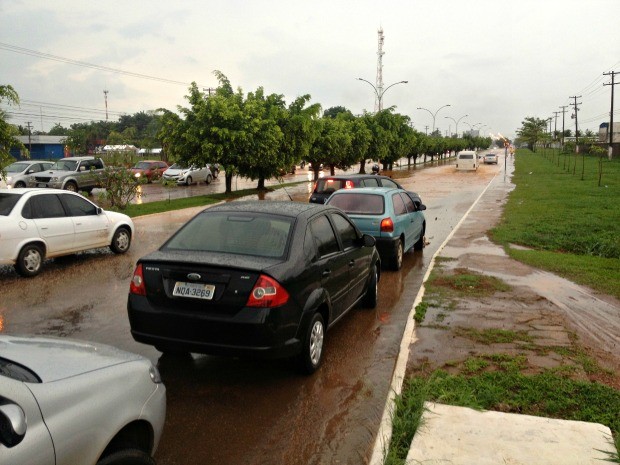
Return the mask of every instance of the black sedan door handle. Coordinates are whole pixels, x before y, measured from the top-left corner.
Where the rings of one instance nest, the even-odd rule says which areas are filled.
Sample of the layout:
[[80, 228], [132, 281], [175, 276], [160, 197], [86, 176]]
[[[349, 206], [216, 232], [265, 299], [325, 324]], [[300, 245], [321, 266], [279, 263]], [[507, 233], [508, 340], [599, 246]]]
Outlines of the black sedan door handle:
[[322, 273], [322, 277], [327, 277], [331, 274], [331, 270], [324, 270]]
[[351, 260], [349, 263], [349, 266], [352, 267], [355, 265], [355, 260]]

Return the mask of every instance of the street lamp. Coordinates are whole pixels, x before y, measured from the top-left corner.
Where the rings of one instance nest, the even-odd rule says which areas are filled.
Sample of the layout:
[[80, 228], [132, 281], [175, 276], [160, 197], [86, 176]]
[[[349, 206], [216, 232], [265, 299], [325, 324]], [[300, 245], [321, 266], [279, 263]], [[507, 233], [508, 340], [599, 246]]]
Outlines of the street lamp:
[[381, 111], [383, 108], [383, 96], [388, 89], [395, 85], [400, 84], [407, 84], [409, 81], [399, 81], [389, 85], [389, 86], [384, 89], [382, 88], [379, 89], [369, 81], [365, 79], [359, 77], [355, 79], [368, 83], [373, 89], [377, 97], [378, 106], [378, 111]]
[[466, 115], [464, 115], [457, 120], [454, 119], [450, 117], [445, 117], [443, 118], [450, 119], [455, 122], [456, 127], [455, 130], [457, 138], [458, 138], [458, 125], [462, 118], [469, 116], [467, 113]]
[[451, 106], [449, 103], [438, 108], [434, 113], [427, 109], [422, 107], [417, 107], [418, 110], [424, 110], [430, 113], [433, 119], [433, 124], [432, 133], [434, 133], [435, 129], [435, 119], [437, 114], [441, 109], [446, 107]]

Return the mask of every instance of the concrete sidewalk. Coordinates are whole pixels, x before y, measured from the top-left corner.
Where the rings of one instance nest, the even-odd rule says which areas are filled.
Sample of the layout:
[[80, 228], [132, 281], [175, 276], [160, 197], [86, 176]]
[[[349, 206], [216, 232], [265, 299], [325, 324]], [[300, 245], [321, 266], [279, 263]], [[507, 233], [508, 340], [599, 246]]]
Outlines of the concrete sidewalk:
[[597, 465], [610, 459], [616, 452], [610, 429], [603, 425], [592, 423], [562, 420], [490, 411], [477, 411], [467, 408], [427, 403], [421, 426], [413, 439], [406, 463], [411, 464], [440, 465], [452, 464], [457, 465], [541, 464], [548, 465]]

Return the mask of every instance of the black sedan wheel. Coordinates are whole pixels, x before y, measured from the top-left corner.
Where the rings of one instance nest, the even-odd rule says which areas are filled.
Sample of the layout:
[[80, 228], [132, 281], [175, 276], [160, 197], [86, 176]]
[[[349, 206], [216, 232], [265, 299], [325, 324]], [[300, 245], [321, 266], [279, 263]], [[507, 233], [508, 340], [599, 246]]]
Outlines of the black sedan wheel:
[[376, 265], [371, 272], [370, 280], [368, 285], [364, 299], [364, 305], [369, 308], [376, 308], [378, 301], [378, 268]]
[[15, 267], [17, 272], [22, 276], [27, 277], [31, 277], [36, 275], [40, 272], [44, 257], [43, 251], [40, 246], [33, 244], [28, 244], [21, 249]]
[[319, 313], [315, 313], [312, 318], [308, 326], [303, 344], [301, 356], [301, 367], [303, 371], [308, 374], [312, 374], [317, 370], [321, 363], [325, 333], [324, 321], [322, 315]]

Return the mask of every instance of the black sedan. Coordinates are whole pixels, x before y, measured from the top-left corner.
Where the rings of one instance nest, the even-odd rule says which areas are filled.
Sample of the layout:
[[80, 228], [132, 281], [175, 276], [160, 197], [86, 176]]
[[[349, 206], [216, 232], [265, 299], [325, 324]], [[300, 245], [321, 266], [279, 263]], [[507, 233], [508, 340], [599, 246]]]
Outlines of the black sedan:
[[373, 237], [362, 234], [344, 213], [337, 208], [314, 204], [255, 201], [223, 204], [207, 209], [196, 215], [155, 252], [139, 259], [130, 285], [128, 312], [132, 335], [136, 341], [152, 345], [164, 353], [192, 352], [218, 355], [251, 356], [274, 358], [297, 357], [300, 367], [307, 373], [313, 373], [320, 365], [325, 332], [358, 303], [373, 308], [377, 305], [377, 285], [380, 275], [380, 261]]

